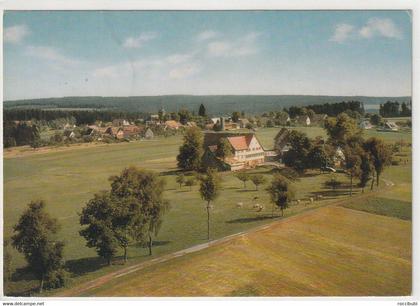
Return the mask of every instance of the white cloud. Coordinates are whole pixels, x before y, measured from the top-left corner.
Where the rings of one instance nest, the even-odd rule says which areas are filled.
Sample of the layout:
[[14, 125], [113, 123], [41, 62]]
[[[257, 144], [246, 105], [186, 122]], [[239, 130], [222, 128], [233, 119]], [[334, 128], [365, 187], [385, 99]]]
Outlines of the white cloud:
[[198, 34], [197, 36], [197, 40], [201, 41], [208, 40], [214, 38], [218, 36], [218, 33], [214, 31], [210, 30], [206, 31], [204, 31]]
[[27, 26], [23, 24], [24, 25], [17, 25], [4, 28], [4, 42], [16, 44], [22, 42], [22, 41], [30, 32]]
[[344, 24], [340, 24], [336, 25], [334, 34], [330, 39], [330, 41], [339, 42], [339, 43], [343, 42], [348, 39], [349, 35], [353, 32], [354, 28], [352, 25], [343, 23]]
[[79, 60], [68, 57], [62, 54], [57, 50], [51, 47], [45, 46], [30, 46], [32, 45], [25, 47], [25, 54], [39, 59], [45, 60], [51, 63], [52, 64], [59, 64], [69, 66], [75, 65], [80, 63], [80, 61]]
[[243, 37], [235, 39], [231, 41], [226, 40], [218, 41], [213, 41], [207, 44], [207, 49], [209, 56], [220, 57], [244, 56], [258, 53], [257, 38], [262, 34], [255, 32], [251, 32]]
[[178, 66], [170, 70], [168, 75], [170, 79], [184, 79], [192, 76], [196, 74], [200, 71], [200, 68], [198, 64], [194, 63]]
[[368, 39], [376, 36], [397, 39], [401, 39], [402, 35], [401, 31], [395, 24], [391, 19], [385, 18], [370, 18], [363, 27], [357, 28], [350, 24], [343, 23], [335, 26], [335, 30], [333, 36], [328, 40], [336, 42], [341, 43], [351, 38], [355, 39], [356, 38]]
[[157, 36], [157, 34], [153, 32], [148, 32], [144, 33], [141, 33], [139, 36], [135, 37], [129, 37], [124, 40], [123, 45], [124, 48], [139, 48], [143, 47], [144, 43], [145, 43], [156, 38]]
[[362, 27], [359, 31], [360, 36], [364, 38], [370, 38], [374, 36], [379, 36], [398, 39], [402, 38], [402, 34], [400, 30], [391, 19], [385, 18], [370, 18], [366, 24], [366, 25]]
[[177, 64], [185, 62], [191, 59], [192, 59], [193, 55], [191, 54], [174, 54], [167, 56], [164, 60], [170, 64]]
[[118, 63], [113, 65], [95, 68], [92, 72], [92, 76], [99, 78], [109, 79], [110, 78], [130, 78], [134, 76], [139, 76], [146, 79], [152, 79], [158, 81], [168, 79], [182, 79], [187, 78], [199, 72], [200, 68], [198, 61], [194, 60], [193, 55], [189, 54], [173, 54], [162, 58], [152, 57]]

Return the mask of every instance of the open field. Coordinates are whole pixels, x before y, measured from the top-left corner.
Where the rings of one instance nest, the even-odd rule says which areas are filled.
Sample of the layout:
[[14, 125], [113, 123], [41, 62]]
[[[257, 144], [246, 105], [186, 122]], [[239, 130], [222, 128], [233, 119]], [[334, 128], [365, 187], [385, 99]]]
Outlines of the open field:
[[[85, 247], [85, 241], [77, 234], [80, 229], [78, 215], [84, 205], [96, 192], [109, 188], [108, 177], [117, 174], [125, 167], [132, 165], [161, 172], [167, 182], [165, 197], [170, 200], [172, 208], [165, 217], [162, 228], [156, 240], [154, 251], [154, 257], [206, 242], [206, 215], [203, 202], [200, 198], [197, 185], [190, 191], [188, 187], [178, 188], [172, 171], [176, 169], [176, 157], [181, 140], [181, 135], [157, 140], [115, 144], [59, 149], [52, 149], [43, 153], [29, 154], [4, 159], [4, 233], [6, 238], [11, 235], [13, 226], [28, 203], [35, 199], [44, 199], [47, 203], [47, 209], [62, 225], [59, 238], [66, 242], [65, 257], [74, 282], [81, 282], [120, 268], [120, 264], [110, 267], [104, 267], [102, 261], [98, 259], [94, 250]], [[215, 239], [273, 221], [270, 217], [271, 207], [263, 185], [257, 192], [250, 181], [245, 191], [240, 181], [229, 172], [223, 176], [223, 190], [212, 211], [211, 236]], [[339, 197], [344, 197], [348, 194], [346, 188], [333, 193], [323, 188], [323, 182], [329, 178], [328, 174], [309, 173], [294, 184], [298, 192], [296, 197], [303, 198], [321, 193], [327, 196], [323, 200], [311, 205], [304, 203], [293, 206], [285, 212], [287, 217], [302, 211], [325, 205]], [[6, 294], [24, 294], [38, 283], [23, 273], [17, 273], [13, 282], [9, 282], [6, 287]], [[411, 200], [411, 196], [406, 195], [411, 182], [411, 172], [407, 173], [407, 169], [411, 169], [411, 163], [405, 168], [398, 166], [392, 167], [384, 174], [384, 178], [395, 177], [400, 171], [405, 181], [394, 187]], [[129, 264], [140, 262], [149, 259], [144, 248], [132, 245], [129, 249]], [[272, 140], [279, 128], [259, 129], [257, 134], [266, 149], [272, 148]], [[14, 268], [22, 268], [24, 264], [23, 256], [12, 250]], [[312, 137], [323, 134], [323, 128], [296, 128], [307, 132]], [[253, 197], [258, 197], [258, 202], [265, 205], [265, 210], [259, 213], [252, 209]], [[269, 168], [261, 168], [253, 171], [262, 172], [268, 179], [272, 176]], [[244, 208], [240, 209], [236, 208], [236, 202], [244, 202]], [[343, 175], [339, 175], [344, 183], [349, 180]], [[393, 136], [401, 133], [380, 133]], [[384, 195], [392, 199], [393, 194]]]
[[167, 261], [121, 277], [99, 288], [83, 293], [88, 296], [288, 296], [364, 296], [409, 295], [411, 291], [411, 222], [357, 211], [339, 207], [324, 207], [306, 214], [299, 215], [273, 224], [267, 229], [240, 236], [232, 240], [204, 250]]

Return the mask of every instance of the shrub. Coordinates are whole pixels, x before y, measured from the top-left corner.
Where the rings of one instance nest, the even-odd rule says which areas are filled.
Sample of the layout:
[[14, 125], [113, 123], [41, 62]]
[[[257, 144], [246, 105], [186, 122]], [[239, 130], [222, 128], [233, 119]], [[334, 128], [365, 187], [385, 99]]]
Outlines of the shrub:
[[45, 279], [45, 283], [44, 287], [47, 289], [54, 289], [58, 288], [63, 287], [65, 286], [67, 282], [69, 277], [69, 273], [63, 269], [59, 269], [51, 272], [46, 275]]

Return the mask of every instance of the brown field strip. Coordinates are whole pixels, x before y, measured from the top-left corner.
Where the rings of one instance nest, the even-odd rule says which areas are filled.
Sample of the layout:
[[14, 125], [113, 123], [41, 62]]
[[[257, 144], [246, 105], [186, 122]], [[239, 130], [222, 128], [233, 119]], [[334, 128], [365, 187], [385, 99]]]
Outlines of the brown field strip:
[[85, 291], [78, 294], [100, 296], [215, 296], [238, 295], [287, 296], [362, 296], [409, 295], [411, 290], [411, 222], [333, 206], [319, 209], [274, 223], [264, 229], [237, 236], [195, 253], [177, 257], [157, 264], [147, 266], [127, 275], [122, 274], [113, 280], [108, 279], [91, 290], [85, 287]]

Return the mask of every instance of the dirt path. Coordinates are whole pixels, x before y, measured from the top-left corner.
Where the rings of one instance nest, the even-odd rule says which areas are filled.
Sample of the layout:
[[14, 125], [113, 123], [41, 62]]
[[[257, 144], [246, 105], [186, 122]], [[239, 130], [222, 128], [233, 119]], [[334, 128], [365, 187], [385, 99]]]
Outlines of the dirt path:
[[[55, 295], [60, 297], [79, 296], [83, 293], [89, 290], [100, 287], [102, 285], [110, 281], [153, 265], [168, 261], [172, 259], [192, 253], [233, 240], [239, 237], [252, 233], [265, 230], [281, 222], [293, 220], [295, 218], [301, 217], [328, 206], [339, 205], [349, 200], [351, 198], [346, 198], [315, 208], [307, 210], [301, 213], [285, 218], [248, 230], [231, 235], [205, 243], [193, 246], [183, 250], [168, 254], [159, 257], [123, 268], [117, 271], [109, 273], [90, 281], [81, 284], [67, 290], [62, 291]], [[365, 199], [376, 195], [381, 192], [394, 186], [394, 183], [388, 180], [387, 181], [383, 180], [387, 186], [377, 191], [360, 194], [352, 197], [352, 199]]]

